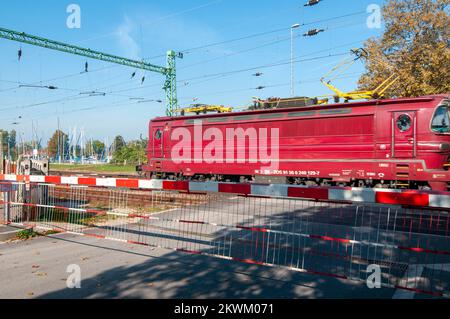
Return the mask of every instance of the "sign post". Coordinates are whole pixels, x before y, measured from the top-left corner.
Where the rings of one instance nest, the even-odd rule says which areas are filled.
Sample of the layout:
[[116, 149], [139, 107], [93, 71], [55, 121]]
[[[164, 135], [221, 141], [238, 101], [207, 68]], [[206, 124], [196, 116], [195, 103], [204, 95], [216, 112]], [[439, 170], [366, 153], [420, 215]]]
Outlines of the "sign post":
[[4, 196], [4, 203], [5, 201], [4, 208], [4, 214], [5, 222], [8, 223], [11, 221], [10, 216], [10, 192], [5, 192], [3, 198]]
[[2, 174], [4, 173], [4, 169], [3, 152], [3, 131], [0, 130], [0, 174]]

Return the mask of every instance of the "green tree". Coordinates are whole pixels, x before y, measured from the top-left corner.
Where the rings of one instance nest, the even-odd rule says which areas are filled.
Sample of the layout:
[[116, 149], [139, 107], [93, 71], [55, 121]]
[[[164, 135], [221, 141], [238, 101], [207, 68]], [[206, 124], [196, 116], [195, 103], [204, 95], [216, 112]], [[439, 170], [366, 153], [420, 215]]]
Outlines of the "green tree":
[[104, 152], [105, 148], [105, 144], [102, 142], [98, 140], [94, 140], [93, 143], [93, 149], [95, 153], [99, 158]]
[[8, 153], [9, 133], [7, 131], [0, 129], [0, 138], [1, 138], [0, 142], [0, 146], [2, 149], [3, 158], [6, 158], [8, 154]]
[[102, 156], [103, 153], [105, 149], [105, 144], [102, 142], [98, 140], [93, 140], [95, 141], [89, 141], [86, 146], [86, 148], [87, 152], [91, 153], [91, 152], [98, 157]]
[[385, 23], [385, 31], [381, 38], [377, 39], [371, 38], [365, 44], [365, 49], [369, 54], [366, 64], [366, 72], [359, 80], [360, 89], [372, 89], [376, 87], [393, 73], [399, 76], [400, 80], [385, 93], [388, 98], [397, 96], [410, 97], [441, 93], [446, 93], [450, 91], [450, 51], [449, 47], [450, 19], [448, 12], [448, 7], [450, 0], [389, 0], [383, 8], [383, 15]]
[[122, 148], [126, 146], [126, 143], [123, 137], [119, 135], [115, 137], [113, 144], [113, 148], [116, 152], [121, 150]]
[[137, 141], [132, 141], [127, 144], [118, 151], [114, 152], [114, 160], [116, 163], [131, 164], [141, 164], [146, 162], [146, 152], [147, 140], [139, 140]]
[[64, 133], [64, 132], [60, 130], [56, 130], [52, 137], [51, 138], [48, 143], [47, 150], [48, 156], [54, 158], [58, 156], [68, 155], [67, 154], [69, 148], [68, 135]]
[[16, 160], [17, 158], [17, 134], [15, 130], [12, 130], [11, 132], [10, 130], [8, 142], [9, 146], [10, 155], [13, 160]]

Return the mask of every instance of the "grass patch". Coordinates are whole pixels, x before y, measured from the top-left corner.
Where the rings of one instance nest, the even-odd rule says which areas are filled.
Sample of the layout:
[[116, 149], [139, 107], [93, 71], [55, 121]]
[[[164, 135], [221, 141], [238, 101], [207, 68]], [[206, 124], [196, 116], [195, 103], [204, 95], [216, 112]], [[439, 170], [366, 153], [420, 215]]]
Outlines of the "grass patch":
[[31, 229], [25, 229], [20, 231], [16, 234], [16, 238], [20, 240], [27, 240], [31, 238], [36, 237], [38, 234], [34, 231]]
[[127, 173], [127, 174], [136, 172], [136, 165], [120, 165], [106, 164], [92, 165], [70, 164], [50, 164], [50, 171], [54, 170], [61, 171], [69, 171], [80, 172], [103, 173]]

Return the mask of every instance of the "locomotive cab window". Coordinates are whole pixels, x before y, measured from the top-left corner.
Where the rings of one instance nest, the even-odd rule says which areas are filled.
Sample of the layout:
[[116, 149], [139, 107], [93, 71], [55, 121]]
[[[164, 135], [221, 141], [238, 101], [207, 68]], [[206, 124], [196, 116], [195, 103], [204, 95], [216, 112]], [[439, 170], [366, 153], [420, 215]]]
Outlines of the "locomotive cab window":
[[397, 121], [397, 125], [398, 129], [402, 132], [406, 132], [407, 131], [411, 128], [412, 122], [412, 120], [410, 116], [406, 114], [401, 114], [403, 115], [398, 116]]
[[160, 129], [159, 129], [155, 131], [155, 136], [154, 134], [155, 140], [161, 140], [162, 136], [162, 133]]
[[434, 115], [431, 126], [432, 131], [439, 133], [450, 133], [450, 106], [448, 105], [442, 105], [437, 108], [437, 109]]

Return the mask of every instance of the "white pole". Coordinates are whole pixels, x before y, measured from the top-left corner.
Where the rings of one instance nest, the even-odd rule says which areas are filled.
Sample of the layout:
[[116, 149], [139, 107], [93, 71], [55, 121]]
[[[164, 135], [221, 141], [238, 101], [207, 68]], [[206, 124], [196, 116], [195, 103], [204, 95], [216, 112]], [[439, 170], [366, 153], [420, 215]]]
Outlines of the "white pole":
[[25, 154], [25, 144], [24, 140], [25, 136], [24, 138], [24, 133], [22, 132], [20, 132], [20, 136], [22, 143], [22, 158]]
[[290, 30], [291, 38], [291, 82], [291, 97], [294, 97], [295, 95], [295, 78], [294, 59], [294, 55], [295, 51], [294, 46], [294, 29], [298, 28], [301, 25], [297, 24], [293, 24], [295, 25], [292, 25]]
[[0, 130], [0, 173], [4, 174], [3, 159], [3, 132], [4, 131]]
[[82, 128], [80, 134], [80, 150], [81, 160], [81, 164], [84, 165], [84, 142], [83, 140], [84, 136], [83, 132], [84, 134], [84, 128]]
[[58, 136], [57, 141], [58, 139], [58, 144], [57, 151], [59, 159], [58, 160], [59, 164], [61, 164], [61, 138], [60, 129], [60, 125], [59, 116], [57, 119], [57, 123], [58, 129], [57, 127], [58, 132]]
[[75, 125], [73, 132], [72, 149], [73, 147], [73, 158], [75, 162], [76, 157], [77, 141], [76, 142], [77, 136], [77, 128]]

